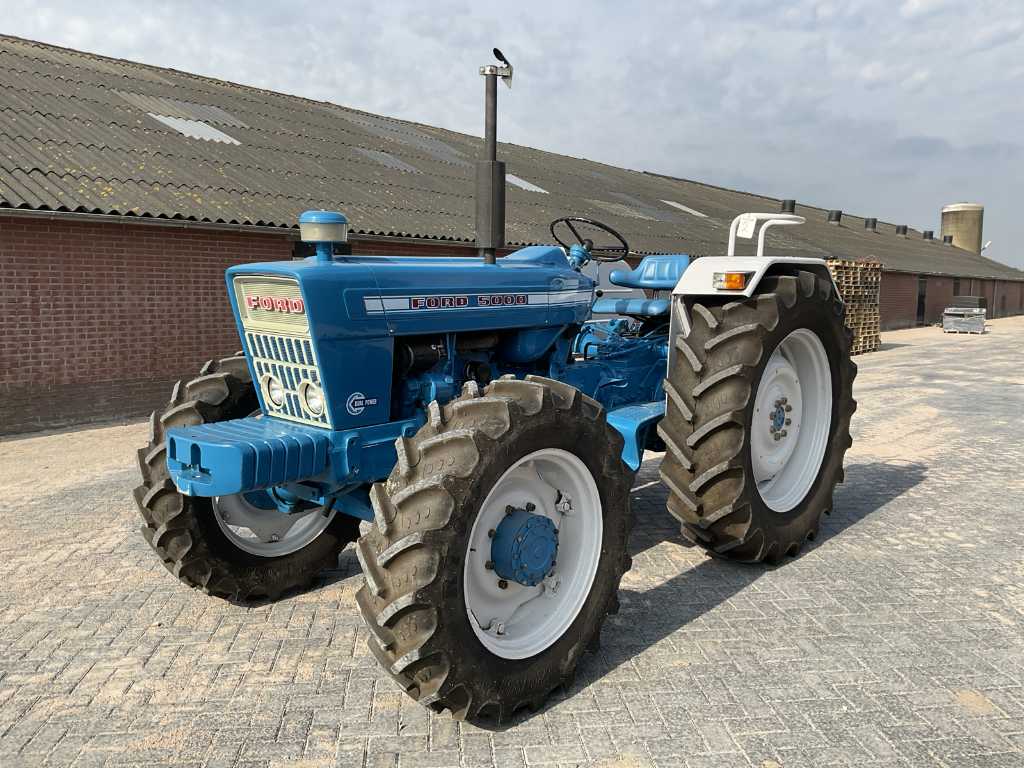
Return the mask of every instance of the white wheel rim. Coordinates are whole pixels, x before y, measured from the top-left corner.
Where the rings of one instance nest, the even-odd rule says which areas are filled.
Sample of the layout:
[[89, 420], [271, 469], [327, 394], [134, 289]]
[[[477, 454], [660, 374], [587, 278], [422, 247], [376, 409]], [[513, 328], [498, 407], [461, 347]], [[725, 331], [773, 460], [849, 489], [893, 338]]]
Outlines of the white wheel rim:
[[[504, 473], [486, 497], [469, 535], [463, 582], [466, 611], [470, 625], [483, 645], [497, 656], [508, 659], [528, 658], [545, 650], [562, 637], [579, 614], [589, 595], [598, 569], [603, 535], [602, 505], [595, 480], [584, 463], [572, 453], [559, 449], [543, 449], [523, 457]], [[508, 580], [504, 589], [499, 586], [499, 576], [486, 565], [491, 559], [491, 531], [496, 530], [505, 517], [507, 507], [524, 508], [529, 502], [535, 506], [533, 513], [551, 518], [559, 532], [556, 562], [549, 577], [533, 588]]]
[[278, 557], [290, 554], [306, 546], [318, 537], [329, 525], [337, 512], [333, 508], [326, 516], [321, 507], [288, 514], [276, 509], [263, 509], [252, 504], [241, 494], [212, 498], [213, 513], [219, 527], [232, 544], [247, 553], [262, 557]]
[[788, 512], [803, 501], [817, 477], [825, 454], [831, 423], [832, 399], [832, 380], [829, 359], [820, 338], [810, 329], [802, 328], [792, 332], [777, 346], [765, 367], [758, 385], [750, 428], [752, 469], [758, 492], [766, 505], [776, 513]]

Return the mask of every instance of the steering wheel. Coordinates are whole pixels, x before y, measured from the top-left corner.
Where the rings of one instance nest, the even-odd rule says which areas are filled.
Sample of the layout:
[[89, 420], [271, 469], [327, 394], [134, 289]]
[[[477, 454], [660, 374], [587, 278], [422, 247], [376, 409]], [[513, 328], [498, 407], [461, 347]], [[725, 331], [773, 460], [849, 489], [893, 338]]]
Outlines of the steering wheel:
[[[611, 227], [598, 221], [580, 217], [562, 217], [551, 222], [550, 231], [557, 243], [568, 251], [570, 246], [557, 235], [556, 226], [563, 223], [572, 233], [578, 244], [586, 249], [593, 260], [601, 262], [614, 262], [624, 259], [629, 253], [629, 246], [623, 236]], [[612, 246], [595, 248], [592, 239], [584, 238], [573, 224], [574, 222], [588, 225], [605, 232], [610, 235], [622, 245], [620, 246]]]

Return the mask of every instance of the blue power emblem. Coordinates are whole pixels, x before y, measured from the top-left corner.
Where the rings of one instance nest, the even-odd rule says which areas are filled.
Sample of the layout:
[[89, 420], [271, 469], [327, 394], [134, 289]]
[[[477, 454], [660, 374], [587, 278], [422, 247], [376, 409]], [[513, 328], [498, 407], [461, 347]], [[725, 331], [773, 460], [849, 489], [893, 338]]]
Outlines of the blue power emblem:
[[492, 541], [491, 554], [495, 573], [501, 578], [527, 586], [536, 586], [550, 573], [555, 564], [558, 546], [558, 531], [553, 521], [544, 515], [533, 514], [526, 509], [514, 508], [497, 527]]

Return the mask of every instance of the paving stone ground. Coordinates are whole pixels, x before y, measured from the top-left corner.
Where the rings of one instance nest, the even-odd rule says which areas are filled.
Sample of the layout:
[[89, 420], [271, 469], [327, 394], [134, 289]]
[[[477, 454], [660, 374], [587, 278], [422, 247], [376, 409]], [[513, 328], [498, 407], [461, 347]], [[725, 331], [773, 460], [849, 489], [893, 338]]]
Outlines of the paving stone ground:
[[854, 447], [847, 456], [847, 480], [818, 541], [798, 558], [776, 568], [733, 566], [683, 547], [657, 479], [658, 456], [650, 453], [632, 493], [640, 522], [632, 544], [635, 565], [622, 584], [622, 611], [607, 624], [601, 651], [584, 659], [575, 687], [556, 696], [547, 708], [499, 729], [483, 729], [429, 713], [404, 697], [374, 664], [353, 598], [360, 577], [351, 549], [313, 591], [265, 607], [238, 608], [185, 588], [164, 572], [139, 535], [130, 492], [136, 481], [133, 453], [147, 431], [140, 423], [0, 441], [0, 766], [350, 766], [370, 768], [589, 766], [596, 768], [866, 766], [1024, 767], [1024, 318], [994, 321], [985, 337], [945, 336], [933, 328], [886, 334], [882, 351], [859, 358]]

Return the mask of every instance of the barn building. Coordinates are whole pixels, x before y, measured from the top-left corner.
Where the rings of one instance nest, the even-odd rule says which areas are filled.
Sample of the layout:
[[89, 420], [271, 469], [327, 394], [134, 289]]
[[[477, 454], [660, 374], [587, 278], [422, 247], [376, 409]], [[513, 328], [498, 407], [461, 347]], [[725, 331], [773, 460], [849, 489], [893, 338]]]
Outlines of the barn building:
[[[164, 400], [174, 379], [193, 373], [205, 359], [232, 353], [239, 347], [224, 291], [223, 270], [233, 263], [286, 259], [303, 253], [296, 226], [297, 214], [309, 208], [341, 209], [351, 220], [353, 251], [368, 254], [474, 254], [473, 164], [482, 147], [480, 139], [441, 129], [171, 70], [0, 35], [0, 294], [5, 308], [0, 323], [0, 434], [145, 413]], [[740, 211], [778, 210], [783, 201], [683, 179], [629, 170], [505, 143], [498, 151], [508, 165], [507, 239], [510, 246], [551, 241], [546, 223], [569, 213], [600, 219], [623, 232], [637, 253], [681, 252], [704, 256], [724, 253], [729, 223]], [[877, 258], [883, 265], [881, 315], [884, 329], [935, 322], [953, 294], [986, 294], [992, 316], [1024, 312], [1024, 273], [982, 256], [970, 236], [950, 242], [896, 225], [796, 203], [794, 211], [808, 218], [807, 226], [771, 232], [768, 246], [777, 252], [854, 259]]]

